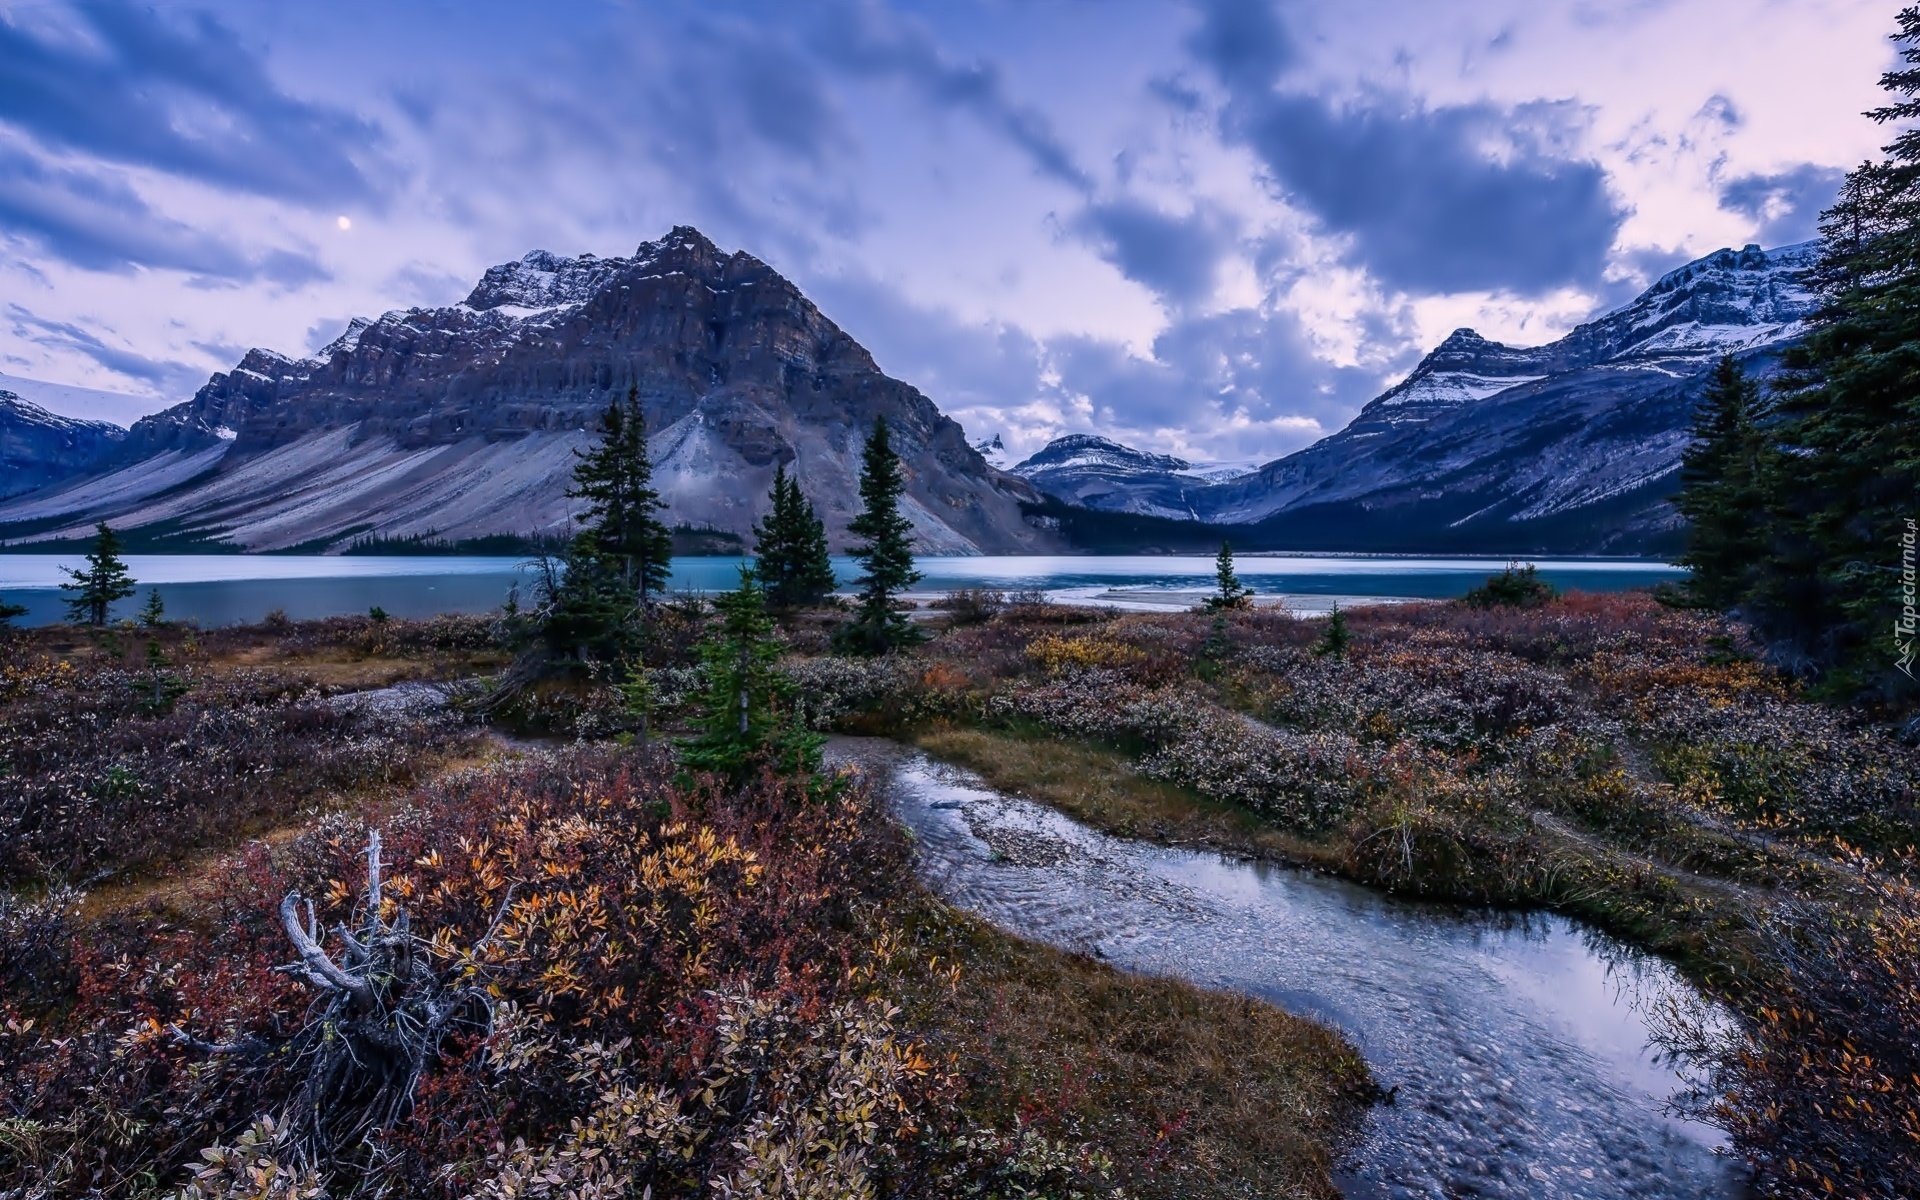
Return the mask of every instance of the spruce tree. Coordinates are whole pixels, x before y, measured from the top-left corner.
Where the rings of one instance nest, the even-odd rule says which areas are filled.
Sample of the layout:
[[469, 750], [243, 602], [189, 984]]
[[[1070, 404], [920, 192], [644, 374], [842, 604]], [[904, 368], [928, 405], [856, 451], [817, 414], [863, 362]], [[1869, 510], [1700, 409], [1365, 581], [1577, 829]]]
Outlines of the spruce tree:
[[1253, 591], [1238, 580], [1234, 565], [1230, 544], [1223, 541], [1216, 560], [1216, 594], [1205, 601], [1207, 611], [1238, 610], [1251, 608]]
[[601, 440], [592, 448], [577, 455], [569, 497], [587, 501], [582, 527], [557, 557], [543, 555], [539, 561], [539, 627], [551, 651], [586, 661], [622, 662], [634, 653], [647, 605], [665, 587], [671, 564], [671, 533], [656, 514], [665, 506], [654, 487], [637, 385], [630, 388], [624, 401], [611, 404], [601, 417]]
[[1677, 560], [1692, 571], [1686, 585], [1689, 596], [1700, 605], [1725, 610], [1738, 605], [1746, 596], [1750, 576], [1764, 552], [1761, 475], [1765, 444], [1761, 426], [1761, 395], [1757, 385], [1730, 355], [1721, 357], [1696, 412], [1690, 432], [1692, 442], [1682, 455], [1681, 492], [1673, 501], [1688, 523], [1686, 550]]
[[643, 619], [636, 592], [630, 587], [618, 561], [600, 551], [599, 542], [591, 531], [582, 531], [559, 556], [542, 555], [536, 564], [539, 574], [535, 585], [538, 602], [537, 618], [541, 634], [552, 652], [584, 662], [616, 662], [629, 658], [637, 649]]
[[62, 568], [71, 580], [62, 589], [73, 594], [66, 600], [69, 622], [102, 626], [107, 624], [112, 604], [135, 594], [135, 582], [120, 555], [122, 542], [104, 521], [96, 525], [97, 535], [93, 549], [86, 556], [86, 569]]
[[589, 451], [579, 452], [568, 497], [586, 500], [583, 536], [591, 538], [591, 554], [616, 575], [643, 607], [665, 587], [671, 569], [672, 533], [656, 514], [666, 506], [653, 485], [644, 418], [636, 386], [631, 386], [624, 401], [609, 405], [601, 417], [601, 441]]
[[820, 604], [836, 584], [823, 523], [802, 493], [796, 476], [788, 476], [783, 463], [777, 467], [771, 493], [771, 509], [765, 520], [755, 525], [755, 576], [765, 591], [769, 608], [786, 611]]
[[0, 599], [0, 629], [8, 628], [14, 620], [27, 614], [28, 610], [27, 606], [11, 603]]
[[855, 584], [857, 591], [855, 618], [836, 633], [836, 645], [855, 654], [881, 655], [918, 641], [924, 636], [894, 604], [899, 593], [923, 577], [914, 568], [910, 541], [911, 523], [899, 512], [898, 502], [904, 488], [898, 457], [891, 447], [888, 427], [883, 417], [877, 419], [865, 446], [859, 490], [865, 508], [849, 525], [849, 532], [864, 540], [852, 553], [863, 569]]
[[1836, 205], [1822, 216], [1823, 255], [1809, 279], [1825, 300], [1805, 339], [1789, 351], [1762, 469], [1765, 552], [1746, 591], [1746, 610], [1776, 659], [1825, 677], [1833, 691], [1910, 704], [1917, 691], [1899, 664], [1914, 638], [1901, 625], [1905, 605], [1903, 546], [1920, 494], [1920, 309], [1920, 127], [1920, 5], [1901, 10], [1895, 39], [1906, 66], [1881, 77], [1894, 102], [1869, 114], [1877, 121], [1903, 126], [1880, 162], [1868, 162], [1849, 175]]
[[139, 617], [140, 624], [152, 630], [165, 623], [165, 607], [157, 588], [150, 588], [148, 596]]
[[766, 594], [750, 570], [742, 567], [738, 589], [713, 600], [720, 618], [717, 629], [699, 646], [705, 686], [697, 704], [696, 735], [681, 741], [682, 763], [688, 769], [726, 775], [736, 780], [765, 766], [783, 772], [819, 770], [819, 749], [824, 739], [801, 728], [790, 703], [790, 686], [775, 668], [781, 649], [766, 611]]
[[1351, 645], [1352, 637], [1348, 629], [1345, 614], [1335, 602], [1330, 608], [1327, 626], [1320, 641], [1313, 648], [1313, 653], [1318, 656], [1343, 659]]

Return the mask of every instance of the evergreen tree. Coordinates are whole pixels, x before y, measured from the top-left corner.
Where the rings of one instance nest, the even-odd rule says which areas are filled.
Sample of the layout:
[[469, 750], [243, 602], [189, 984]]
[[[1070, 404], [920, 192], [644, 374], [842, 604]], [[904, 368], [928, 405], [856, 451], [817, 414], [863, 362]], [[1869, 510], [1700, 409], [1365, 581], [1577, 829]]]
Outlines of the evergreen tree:
[[1210, 611], [1247, 609], [1251, 607], [1253, 591], [1238, 580], [1229, 543], [1223, 541], [1216, 560], [1216, 573], [1217, 587], [1216, 594], [1205, 601], [1205, 608]]
[[1693, 440], [1682, 456], [1682, 491], [1673, 501], [1688, 523], [1687, 546], [1678, 561], [1691, 569], [1686, 591], [1696, 603], [1723, 610], [1737, 606], [1746, 596], [1749, 577], [1764, 553], [1761, 473], [1765, 442], [1761, 427], [1761, 393], [1731, 355], [1720, 358], [1689, 430]]
[[1903, 550], [1920, 492], [1920, 295], [1920, 112], [1920, 5], [1900, 11], [1895, 39], [1906, 66], [1881, 77], [1894, 102], [1869, 114], [1880, 122], [1903, 126], [1883, 161], [1866, 163], [1849, 175], [1836, 205], [1823, 215], [1824, 253], [1809, 279], [1825, 300], [1805, 339], [1789, 352], [1762, 468], [1764, 553], [1746, 590], [1746, 610], [1776, 659], [1822, 676], [1834, 690], [1910, 703], [1916, 686], [1899, 666], [1914, 637], [1902, 624], [1905, 599]]
[[777, 467], [771, 493], [771, 509], [764, 521], [755, 525], [755, 576], [766, 592], [768, 606], [778, 611], [819, 605], [831, 591], [835, 583], [823, 522], [803, 495], [796, 476], [788, 476], [783, 463]]
[[112, 604], [135, 594], [135, 582], [120, 555], [122, 542], [105, 522], [97, 524], [97, 537], [93, 548], [86, 557], [86, 569], [62, 568], [71, 580], [61, 588], [73, 594], [66, 600], [69, 621], [97, 626], [107, 625]]
[[176, 699], [189, 689], [186, 681], [170, 669], [173, 664], [156, 633], [165, 622], [165, 607], [157, 588], [150, 588], [138, 621], [148, 632], [145, 655], [145, 678], [134, 685], [143, 707], [157, 713], [169, 710]]
[[1314, 654], [1323, 657], [1344, 658], [1353, 640], [1347, 626], [1345, 614], [1335, 602], [1330, 608], [1328, 624], [1322, 638], [1313, 648]]
[[601, 441], [589, 451], [579, 452], [568, 497], [586, 500], [583, 536], [591, 539], [590, 555], [611, 571], [644, 608], [654, 594], [664, 590], [669, 575], [672, 549], [671, 532], [656, 514], [666, 506], [652, 484], [652, 467], [648, 454], [644, 416], [635, 386], [631, 386], [624, 402], [611, 404], [601, 417]]
[[27, 614], [28, 610], [26, 606], [12, 603], [0, 599], [0, 629], [8, 628], [14, 620]]
[[643, 416], [635, 385], [623, 401], [610, 405], [601, 418], [601, 440], [590, 451], [578, 452], [569, 497], [587, 501], [582, 528], [558, 556], [542, 555], [538, 562], [538, 625], [551, 651], [583, 661], [621, 662], [634, 654], [645, 611], [653, 595], [664, 590], [671, 564], [671, 533], [656, 513], [665, 506], [653, 486]]
[[822, 738], [801, 728], [789, 700], [790, 686], [775, 668], [781, 648], [766, 610], [766, 595], [750, 570], [741, 568], [739, 588], [713, 600], [721, 621], [699, 649], [706, 684], [698, 703], [695, 736], [681, 740], [682, 762], [689, 769], [727, 775], [736, 779], [764, 766], [783, 772], [818, 771]]
[[918, 641], [924, 636], [895, 606], [896, 595], [923, 577], [914, 568], [910, 541], [911, 523], [899, 513], [898, 502], [904, 487], [898, 457], [891, 448], [888, 428], [883, 417], [877, 419], [865, 446], [859, 490], [865, 508], [848, 526], [850, 532], [864, 540], [852, 553], [863, 569], [857, 582], [856, 617], [836, 633], [836, 644], [853, 653], [879, 655]]
[[537, 622], [540, 633], [552, 653], [585, 662], [619, 662], [635, 654], [643, 625], [637, 593], [629, 587], [619, 562], [599, 551], [599, 543], [590, 530], [581, 532], [559, 556], [543, 555], [536, 561]]

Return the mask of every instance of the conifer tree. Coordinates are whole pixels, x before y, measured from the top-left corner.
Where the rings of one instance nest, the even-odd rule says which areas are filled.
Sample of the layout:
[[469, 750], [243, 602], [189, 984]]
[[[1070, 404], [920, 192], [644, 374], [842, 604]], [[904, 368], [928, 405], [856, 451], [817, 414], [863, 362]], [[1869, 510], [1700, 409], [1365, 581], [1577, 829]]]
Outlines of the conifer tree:
[[832, 591], [835, 581], [823, 523], [800, 489], [797, 477], [788, 475], [783, 464], [777, 466], [771, 493], [771, 509], [764, 521], [755, 525], [755, 576], [766, 592], [768, 606], [778, 611], [818, 605]]
[[601, 417], [601, 440], [596, 446], [577, 455], [569, 497], [586, 500], [582, 536], [592, 539], [591, 552], [644, 607], [654, 594], [664, 590], [671, 569], [672, 533], [656, 514], [666, 506], [652, 484], [652, 467], [648, 453], [644, 416], [634, 384], [623, 402], [610, 404]]
[[1313, 651], [1316, 656], [1343, 659], [1351, 645], [1352, 636], [1348, 629], [1345, 614], [1335, 602], [1330, 608], [1328, 623], [1321, 640], [1314, 646]]
[[1688, 523], [1687, 546], [1678, 561], [1692, 570], [1686, 589], [1695, 603], [1723, 610], [1736, 606], [1746, 597], [1748, 581], [1764, 551], [1761, 474], [1765, 442], [1761, 427], [1761, 395], [1758, 387], [1729, 354], [1719, 359], [1689, 431], [1693, 440], [1682, 456], [1681, 490], [1674, 503]]
[[863, 570], [857, 581], [856, 616], [836, 633], [836, 645], [855, 654], [880, 655], [921, 640], [923, 634], [894, 606], [897, 595], [923, 577], [914, 568], [910, 541], [911, 523], [899, 513], [898, 502], [904, 487], [898, 458], [891, 447], [888, 426], [883, 417], [877, 419], [865, 446], [859, 490], [865, 508], [849, 525], [849, 531], [864, 541], [852, 551]]
[[14, 620], [27, 614], [28, 610], [26, 606], [12, 603], [0, 599], [0, 629], [8, 628]]
[[1238, 610], [1251, 608], [1253, 591], [1238, 580], [1234, 565], [1230, 544], [1223, 541], [1216, 560], [1216, 594], [1205, 601], [1207, 611]]
[[764, 766], [783, 772], [818, 771], [821, 738], [799, 727], [788, 699], [790, 686], [775, 668], [781, 648], [766, 610], [766, 594], [750, 570], [742, 567], [738, 589], [713, 600], [720, 618], [717, 629], [699, 646], [705, 686], [697, 705], [696, 736], [681, 740], [682, 764], [689, 769], [727, 775], [735, 779]]
[[165, 607], [157, 588], [150, 588], [148, 596], [139, 616], [140, 624], [150, 629], [154, 629], [165, 623]]
[[543, 555], [537, 562], [538, 627], [551, 652], [583, 661], [618, 662], [634, 653], [641, 629], [642, 615], [635, 592], [629, 588], [617, 561], [601, 553], [591, 531], [582, 531], [559, 556]]
[[1823, 676], [1834, 691], [1912, 702], [1916, 684], [1901, 670], [1904, 539], [1920, 501], [1920, 324], [1920, 114], [1920, 5], [1901, 10], [1895, 39], [1906, 66], [1881, 77], [1894, 101], [1869, 115], [1902, 128], [1880, 160], [1852, 171], [1835, 206], [1823, 215], [1824, 254], [1809, 279], [1825, 300], [1805, 339], [1788, 353], [1763, 470], [1765, 552], [1746, 591], [1746, 610], [1776, 659]]
[[644, 421], [636, 387], [631, 387], [624, 401], [610, 405], [601, 418], [601, 440], [589, 451], [579, 452], [568, 497], [587, 500], [582, 527], [557, 558], [542, 556], [536, 585], [540, 601], [539, 626], [551, 650], [583, 660], [623, 661], [632, 654], [647, 604], [654, 594], [664, 590], [671, 564], [671, 533], [656, 514], [664, 505], [653, 485]]
[[66, 600], [69, 621], [103, 627], [107, 624], [112, 604], [135, 594], [135, 582], [120, 555], [122, 544], [118, 536], [104, 521], [96, 525], [97, 535], [93, 549], [86, 556], [87, 565], [85, 569], [63, 568], [70, 580], [62, 589], [73, 594]]

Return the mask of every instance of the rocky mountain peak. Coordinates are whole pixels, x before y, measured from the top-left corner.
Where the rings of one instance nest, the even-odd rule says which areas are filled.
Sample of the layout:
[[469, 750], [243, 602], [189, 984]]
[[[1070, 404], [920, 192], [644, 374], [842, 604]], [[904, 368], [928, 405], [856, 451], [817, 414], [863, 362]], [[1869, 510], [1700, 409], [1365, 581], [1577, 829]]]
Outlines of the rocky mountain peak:
[[1013, 468], [1014, 473], [1029, 478], [1040, 472], [1097, 463], [1105, 466], [1160, 471], [1184, 471], [1190, 466], [1185, 460], [1135, 449], [1097, 435], [1085, 434], [1070, 434], [1055, 438], [1039, 451]]
[[[915, 534], [928, 552], [968, 552], [1043, 544], [1051, 536], [1028, 524], [1019, 506], [1038, 497], [1026, 483], [992, 468], [926, 396], [881, 372], [870, 355], [780, 274], [748, 253], [724, 251], [691, 226], [678, 226], [626, 257], [564, 256], [540, 249], [487, 270], [463, 303], [357, 319], [316, 357], [298, 360], [256, 348], [182, 404], [140, 421], [115, 459], [129, 483], [110, 478], [32, 510], [82, 519], [97, 511], [140, 522], [181, 521], [252, 548], [333, 542], [372, 529], [385, 535], [451, 537], [566, 530], [574, 507], [565, 495], [575, 449], [587, 443], [608, 402], [634, 389], [645, 411], [658, 479], [678, 524], [745, 534], [759, 515], [776, 464], [792, 470], [837, 536], [856, 501], [859, 446], [877, 416], [886, 416], [907, 466]], [[191, 479], [201, 486], [158, 495]]]

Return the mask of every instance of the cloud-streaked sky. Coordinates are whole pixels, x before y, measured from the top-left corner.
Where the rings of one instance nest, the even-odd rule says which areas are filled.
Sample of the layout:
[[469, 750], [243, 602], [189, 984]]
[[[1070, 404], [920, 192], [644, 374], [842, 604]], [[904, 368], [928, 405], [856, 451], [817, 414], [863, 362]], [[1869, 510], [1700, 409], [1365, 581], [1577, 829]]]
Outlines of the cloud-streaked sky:
[[548, 5], [460, 0], [299, 3], [0, 3], [0, 372], [179, 401], [254, 344], [303, 355], [337, 336], [350, 316], [459, 301], [485, 267], [534, 249], [619, 255], [683, 222], [780, 268], [896, 375], [915, 383], [970, 430], [1025, 452], [1061, 432], [1090, 430], [1199, 458], [1268, 459], [1333, 431], [1455, 326], [1534, 344], [1626, 299], [1667, 268], [1725, 245], [1803, 241], [1842, 174], [1889, 137], [1860, 114], [1879, 102], [1894, 0], [591, 0]]

